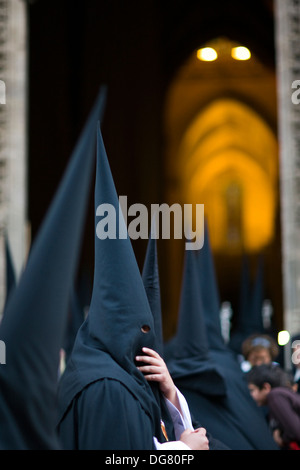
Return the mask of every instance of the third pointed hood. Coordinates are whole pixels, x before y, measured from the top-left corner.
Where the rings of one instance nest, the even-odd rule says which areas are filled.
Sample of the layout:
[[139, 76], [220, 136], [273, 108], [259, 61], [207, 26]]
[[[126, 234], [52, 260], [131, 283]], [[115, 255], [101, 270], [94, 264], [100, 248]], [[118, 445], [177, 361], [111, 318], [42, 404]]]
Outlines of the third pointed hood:
[[220, 300], [215, 269], [214, 265], [212, 252], [210, 244], [208, 226], [205, 222], [205, 228], [204, 245], [200, 251], [196, 255], [196, 256], [199, 267], [200, 288], [203, 305], [203, 309], [207, 331], [208, 342], [210, 349], [226, 350], [226, 347], [221, 333], [220, 316]]
[[214, 395], [225, 395], [225, 385], [223, 377], [217, 369], [216, 365], [210, 356], [203, 313], [203, 306], [199, 288], [199, 281], [195, 255], [193, 251], [189, 250], [185, 252], [184, 268], [181, 292], [177, 333], [172, 344], [172, 350], [167, 361], [168, 367], [173, 378], [179, 386], [183, 384], [185, 388], [190, 387], [191, 389], [198, 390], [205, 394]]

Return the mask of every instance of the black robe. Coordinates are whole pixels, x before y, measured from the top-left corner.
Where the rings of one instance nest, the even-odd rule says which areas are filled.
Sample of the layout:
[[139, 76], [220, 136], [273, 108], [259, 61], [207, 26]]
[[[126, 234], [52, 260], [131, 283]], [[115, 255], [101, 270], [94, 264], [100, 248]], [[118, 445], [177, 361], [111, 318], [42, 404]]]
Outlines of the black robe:
[[219, 366], [219, 370], [223, 372], [227, 386], [225, 396], [209, 395], [191, 388], [187, 382], [185, 387], [185, 379], [176, 382], [185, 396], [189, 405], [190, 410], [195, 419], [201, 420], [202, 425], [216, 438], [220, 440], [233, 450], [278, 450], [269, 428], [262, 410], [258, 408], [248, 391], [244, 376], [240, 370], [233, 353], [228, 353], [211, 351], [211, 355]]
[[[243, 374], [235, 358], [234, 353], [227, 348], [223, 340], [220, 327], [218, 309], [211, 306], [212, 299], [207, 295], [210, 291], [209, 285], [208, 268], [202, 274], [206, 282], [204, 286], [199, 283], [196, 261], [197, 257], [192, 253], [186, 252], [179, 318], [177, 333], [166, 349], [167, 357], [167, 364], [174, 381], [186, 398], [193, 418], [201, 423], [209, 433], [233, 450], [277, 449], [265, 419], [250, 394]], [[205, 290], [206, 298], [200, 290], [200, 286]], [[204, 314], [209, 314], [206, 323]], [[208, 348], [208, 338], [210, 343], [210, 348]]]
[[[110, 355], [100, 350], [90, 348], [82, 342], [80, 354], [72, 356], [68, 364], [67, 369], [61, 380], [59, 391], [60, 395], [60, 419], [58, 429], [61, 443], [64, 449], [124, 450], [153, 449], [153, 438], [155, 434], [160, 441], [164, 441], [160, 428], [160, 411], [149, 386], [146, 382], [138, 384]], [[87, 321], [79, 332], [76, 348], [83, 338], [88, 327]]]

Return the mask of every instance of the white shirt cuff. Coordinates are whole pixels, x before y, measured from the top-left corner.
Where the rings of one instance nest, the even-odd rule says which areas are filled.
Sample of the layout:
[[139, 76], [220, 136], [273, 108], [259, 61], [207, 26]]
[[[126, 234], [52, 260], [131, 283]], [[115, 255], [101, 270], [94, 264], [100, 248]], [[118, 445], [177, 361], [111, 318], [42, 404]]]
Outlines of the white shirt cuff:
[[153, 437], [154, 443], [156, 450], [191, 450], [184, 442], [177, 440], [179, 441], [170, 441], [162, 443], [159, 443], [156, 437]]
[[173, 422], [176, 440], [177, 441], [170, 441], [163, 443], [159, 443], [156, 437], [153, 437], [154, 443], [156, 450], [191, 450], [190, 447], [181, 441], [179, 439], [184, 430], [189, 429], [194, 430], [188, 405], [186, 400], [182, 393], [176, 388], [178, 398], [182, 413], [167, 399], [164, 397], [167, 407]]
[[176, 439], [179, 440], [182, 433], [185, 429], [189, 429], [194, 430], [188, 405], [185, 398], [181, 392], [176, 388], [177, 394], [181, 409], [182, 414], [169, 400], [165, 398], [165, 401], [172, 419], [174, 427], [175, 435]]

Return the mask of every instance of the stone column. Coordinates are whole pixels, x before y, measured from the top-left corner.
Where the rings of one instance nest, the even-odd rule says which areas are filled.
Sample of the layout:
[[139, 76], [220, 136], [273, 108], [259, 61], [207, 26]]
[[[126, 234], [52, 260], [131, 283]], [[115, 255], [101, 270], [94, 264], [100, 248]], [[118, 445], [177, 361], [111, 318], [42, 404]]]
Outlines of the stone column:
[[[284, 327], [289, 331], [291, 335], [300, 332], [300, 98], [300, 94], [297, 90], [300, 86], [300, 0], [275, 0], [275, 22], [278, 95], [278, 119], [279, 141], [281, 211], [282, 237], [283, 282], [284, 316]], [[290, 364], [291, 353], [289, 344], [286, 349], [286, 367]]]
[[7, 233], [17, 276], [19, 275], [25, 261], [27, 246], [26, 222], [27, 190], [26, 186], [27, 124], [26, 106], [27, 98], [27, 25], [26, 2], [19, 0], [0, 0], [0, 78], [1, 82], [0, 105], [0, 317], [2, 310], [6, 293], [5, 270], [4, 233]]

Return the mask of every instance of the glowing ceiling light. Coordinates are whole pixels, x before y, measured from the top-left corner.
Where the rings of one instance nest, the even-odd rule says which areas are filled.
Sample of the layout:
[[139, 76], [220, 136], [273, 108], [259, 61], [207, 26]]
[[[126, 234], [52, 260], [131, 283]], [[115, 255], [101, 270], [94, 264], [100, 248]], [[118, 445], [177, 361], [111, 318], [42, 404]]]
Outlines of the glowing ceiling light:
[[250, 50], [246, 47], [242, 46], [238, 46], [231, 49], [231, 56], [236, 60], [246, 60], [250, 59], [251, 55], [251, 54]]
[[207, 47], [197, 50], [197, 57], [199, 60], [206, 61], [213, 61], [217, 59], [218, 55], [215, 49], [211, 47]]
[[289, 342], [290, 338], [290, 334], [287, 330], [283, 330], [278, 333], [278, 343], [280, 346], [284, 346], [285, 345]]

